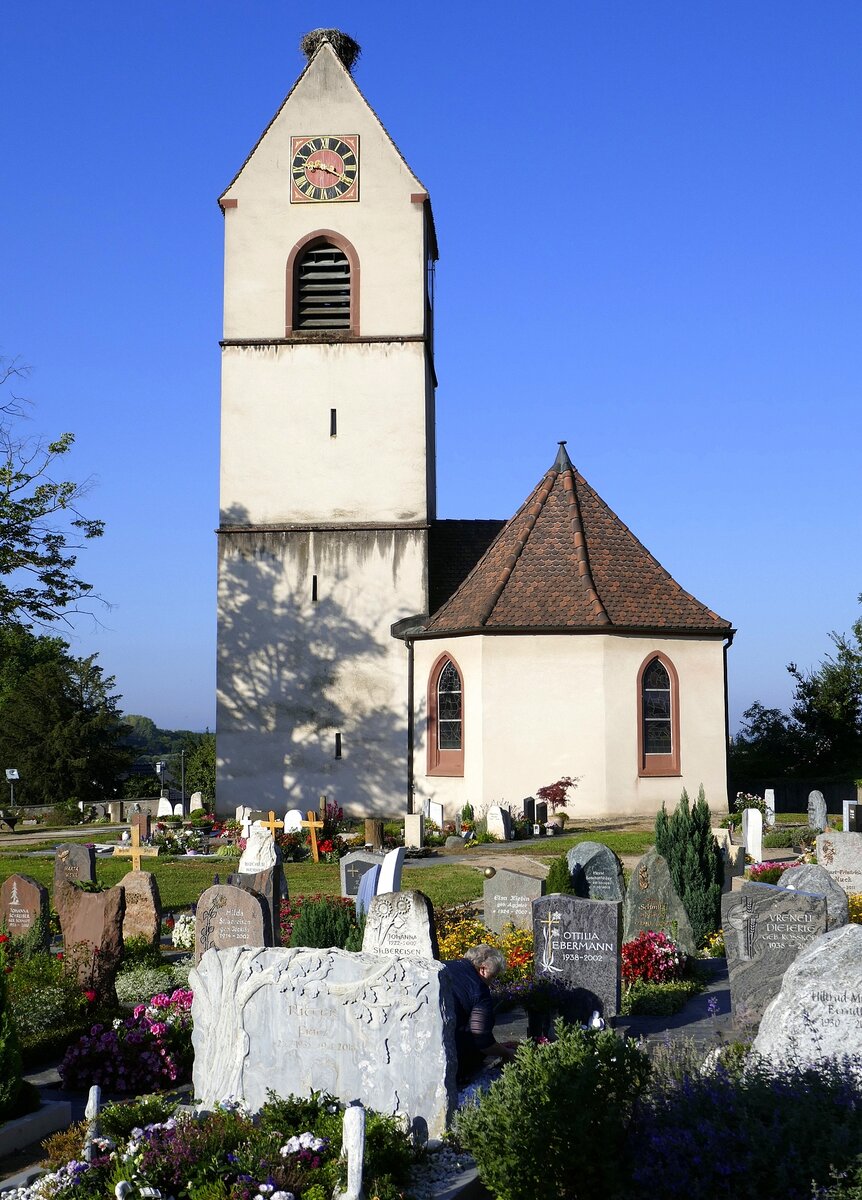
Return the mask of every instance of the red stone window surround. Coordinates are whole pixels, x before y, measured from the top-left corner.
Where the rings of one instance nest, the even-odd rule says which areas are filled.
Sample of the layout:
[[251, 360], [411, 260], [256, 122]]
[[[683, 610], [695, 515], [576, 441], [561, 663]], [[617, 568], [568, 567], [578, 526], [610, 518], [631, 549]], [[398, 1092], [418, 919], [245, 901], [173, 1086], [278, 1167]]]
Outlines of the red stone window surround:
[[[360, 332], [359, 313], [360, 283], [360, 265], [358, 256], [352, 244], [343, 236], [331, 230], [319, 229], [305, 236], [294, 246], [288, 258], [286, 270], [286, 291], [285, 332], [287, 337], [301, 338], [306, 336], [310, 340], [332, 340], [341, 337], [358, 337]], [[349, 330], [308, 331], [295, 328], [297, 266], [304, 253], [315, 246], [324, 243], [331, 243], [344, 253], [350, 265], [350, 319]]]
[[463, 673], [454, 658], [445, 652], [435, 662], [429, 675], [427, 701], [427, 775], [436, 776], [462, 777], [464, 773], [464, 696]]
[[[680, 731], [678, 675], [672, 662], [664, 653], [656, 651], [647, 656], [641, 665], [637, 678], [638, 770], [639, 777], [669, 777], [680, 776]], [[650, 742], [666, 742], [669, 732], [669, 745], [666, 752], [649, 750]], [[658, 737], [647, 730], [647, 722], [654, 719], [658, 712]], [[666, 679], [668, 689], [654, 688], [647, 685]], [[669, 693], [666, 703], [661, 693], [665, 689]], [[655, 663], [659, 669], [649, 670]]]

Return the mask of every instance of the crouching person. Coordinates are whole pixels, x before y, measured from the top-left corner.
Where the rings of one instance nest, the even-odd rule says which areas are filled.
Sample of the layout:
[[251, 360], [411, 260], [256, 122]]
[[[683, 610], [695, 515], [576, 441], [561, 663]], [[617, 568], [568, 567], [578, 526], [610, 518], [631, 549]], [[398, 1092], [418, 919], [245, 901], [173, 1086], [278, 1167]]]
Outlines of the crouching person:
[[466, 1083], [489, 1059], [498, 1058], [508, 1061], [514, 1060], [517, 1043], [499, 1043], [494, 1038], [494, 1007], [489, 985], [501, 972], [506, 964], [505, 957], [499, 949], [483, 944], [469, 949], [463, 958], [445, 963], [444, 971], [450, 982], [455, 1002], [456, 1030], [456, 1043], [458, 1062], [458, 1080], [460, 1084]]

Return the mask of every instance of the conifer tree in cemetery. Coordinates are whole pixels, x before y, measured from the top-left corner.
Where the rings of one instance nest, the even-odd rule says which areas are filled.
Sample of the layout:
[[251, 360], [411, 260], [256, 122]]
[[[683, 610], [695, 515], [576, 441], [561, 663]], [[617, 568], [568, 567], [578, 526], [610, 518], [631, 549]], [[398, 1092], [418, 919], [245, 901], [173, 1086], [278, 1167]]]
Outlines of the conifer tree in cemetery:
[[655, 824], [656, 851], [667, 860], [673, 883], [686, 911], [697, 943], [720, 926], [721, 891], [724, 879], [724, 870], [721, 854], [711, 830], [711, 816], [701, 784], [697, 800], [691, 808], [687, 791], [683, 789], [679, 805], [669, 817], [663, 803]]
[[20, 1047], [8, 999], [8, 990], [6, 982], [6, 955], [0, 945], [0, 1122], [18, 1115], [16, 1108], [22, 1081], [21, 1071], [22, 1063]]
[[562, 854], [552, 861], [546, 881], [546, 893], [570, 895], [576, 894], [576, 890], [573, 884], [566, 854]]

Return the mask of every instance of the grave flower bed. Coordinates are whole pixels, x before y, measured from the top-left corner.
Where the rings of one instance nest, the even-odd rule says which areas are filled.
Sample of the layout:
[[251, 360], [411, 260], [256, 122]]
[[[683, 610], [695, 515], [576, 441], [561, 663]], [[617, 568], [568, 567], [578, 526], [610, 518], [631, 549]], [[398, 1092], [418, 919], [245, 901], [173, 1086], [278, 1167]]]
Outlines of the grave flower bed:
[[192, 1055], [191, 1039], [192, 1025], [191, 1011], [192, 991], [178, 988], [169, 996], [163, 993], [152, 997], [148, 1005], [137, 1005], [130, 1017], [116, 1019], [110, 1024], [94, 1023], [89, 1032], [68, 1049], [59, 1068], [64, 1087], [71, 1089], [85, 1089], [94, 1084], [118, 1092], [139, 1093], [187, 1081], [191, 1077]]
[[661, 932], [646, 931], [622, 946], [622, 978], [624, 983], [631, 984], [637, 981], [645, 981], [651, 983], [665, 983], [682, 978], [685, 969], [686, 955], [674, 941]]
[[[119, 1181], [127, 1181], [129, 1200], [149, 1194], [184, 1200], [287, 1200], [326, 1200], [346, 1182], [346, 1163], [341, 1158], [343, 1108], [332, 1096], [316, 1093], [306, 1098], [279, 1099], [271, 1093], [268, 1102], [253, 1120], [243, 1105], [228, 1101], [201, 1117], [184, 1114], [130, 1127], [123, 1105], [108, 1105], [101, 1116], [105, 1137], [97, 1144], [101, 1153], [89, 1164], [83, 1161], [83, 1145], [71, 1147], [66, 1139], [62, 1147], [76, 1156], [62, 1165], [53, 1160], [54, 1170], [31, 1187], [17, 1192], [17, 1200], [110, 1200]], [[394, 1119], [368, 1111], [366, 1115], [365, 1194], [384, 1200], [396, 1200], [404, 1195], [412, 1154], [409, 1139]], [[139, 1105], [127, 1107], [130, 1117], [143, 1110]], [[79, 1143], [85, 1128], [80, 1125]]]

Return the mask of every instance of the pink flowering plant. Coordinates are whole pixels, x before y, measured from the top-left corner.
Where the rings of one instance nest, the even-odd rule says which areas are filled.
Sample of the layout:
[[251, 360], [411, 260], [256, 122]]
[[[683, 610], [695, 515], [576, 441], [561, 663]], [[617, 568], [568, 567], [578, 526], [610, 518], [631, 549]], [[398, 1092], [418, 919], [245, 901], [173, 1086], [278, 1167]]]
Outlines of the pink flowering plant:
[[178, 988], [171, 995], [157, 994], [145, 1005], [138, 1005], [129, 1017], [115, 1019], [112, 1024], [97, 1023], [68, 1050], [60, 1066], [60, 1072], [64, 1088], [85, 1089], [94, 1084], [120, 1093], [139, 1093], [188, 1081], [191, 1075], [192, 991]]
[[627, 986], [639, 981], [654, 983], [665, 983], [680, 979], [685, 971], [686, 954], [672, 939], [663, 933], [654, 931], [644, 931], [622, 946], [622, 979]]

